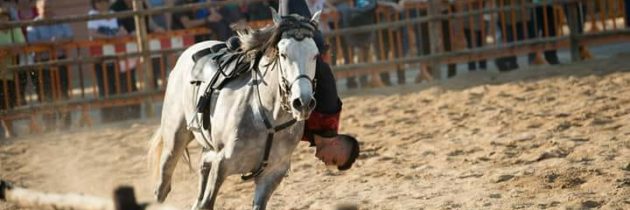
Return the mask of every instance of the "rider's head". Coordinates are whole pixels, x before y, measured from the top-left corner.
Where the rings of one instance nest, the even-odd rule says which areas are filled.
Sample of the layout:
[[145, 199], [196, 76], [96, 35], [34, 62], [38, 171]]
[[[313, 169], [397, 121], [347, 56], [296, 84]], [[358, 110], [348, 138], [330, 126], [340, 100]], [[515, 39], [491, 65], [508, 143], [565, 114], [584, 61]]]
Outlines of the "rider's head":
[[318, 138], [315, 139], [315, 143], [317, 148], [316, 156], [321, 160], [327, 165], [336, 165], [339, 170], [346, 170], [350, 169], [358, 157], [360, 149], [358, 141], [353, 137], [346, 135], [339, 135], [336, 137], [331, 139], [325, 140], [321, 140]]

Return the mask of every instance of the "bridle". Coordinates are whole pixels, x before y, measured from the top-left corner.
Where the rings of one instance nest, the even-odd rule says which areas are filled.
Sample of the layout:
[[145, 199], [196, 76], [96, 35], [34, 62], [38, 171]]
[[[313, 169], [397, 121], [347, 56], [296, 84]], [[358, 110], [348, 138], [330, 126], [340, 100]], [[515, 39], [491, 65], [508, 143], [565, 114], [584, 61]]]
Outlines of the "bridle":
[[[300, 41], [306, 38], [313, 38], [313, 34], [317, 28], [317, 23], [301, 16], [291, 15], [287, 16], [283, 16], [278, 28], [280, 31], [282, 38], [292, 38], [298, 41]], [[314, 93], [316, 82], [314, 78], [310, 78], [308, 75], [301, 73], [291, 82], [287, 79], [286, 73], [280, 62], [278, 60], [283, 56], [279, 56], [274, 62], [277, 63], [280, 73], [281, 80], [279, 89], [281, 98], [281, 107], [286, 111], [290, 111], [290, 101], [289, 103], [290, 92], [294, 84], [301, 79], [307, 80], [310, 84], [312, 88]]]
[[279, 91], [280, 91], [281, 101], [281, 105], [282, 109], [286, 111], [290, 111], [290, 104], [289, 102], [290, 92], [294, 84], [300, 80], [300, 79], [304, 79], [308, 81], [310, 84], [313, 90], [313, 95], [315, 88], [316, 82], [314, 78], [312, 80], [308, 75], [304, 74], [300, 74], [291, 82], [289, 82], [285, 75], [284, 71], [281, 64], [279, 62], [278, 65], [281, 76], [281, 81]]
[[[260, 61], [261, 54], [259, 54], [253, 63], [253, 68], [252, 72], [253, 80], [253, 87], [258, 98], [254, 100], [256, 106], [253, 110], [255, 114], [262, 119], [267, 131], [267, 137], [262, 160], [256, 169], [247, 174], [243, 174], [241, 177], [242, 180], [248, 180], [258, 176], [262, 173], [268, 164], [268, 161], [275, 133], [290, 127], [294, 125], [297, 121], [295, 118], [281, 124], [274, 126], [265, 113], [263, 109], [259, 85], [263, 81], [258, 78], [261, 71], [257, 68]], [[307, 37], [313, 37], [313, 33], [317, 27], [317, 24], [303, 17], [290, 15], [290, 16], [283, 16], [278, 28], [282, 34], [282, 38], [293, 38], [299, 41]], [[288, 80], [280, 62], [279, 62], [277, 57], [274, 62], [279, 68], [281, 80], [279, 86], [281, 101], [281, 105], [284, 110], [290, 112], [290, 105], [288, 101], [290, 91], [293, 85], [298, 81], [302, 79], [305, 79], [311, 83], [311, 87], [315, 90], [315, 81], [305, 74], [300, 74], [291, 82]], [[267, 71], [270, 66], [271, 65], [267, 65]]]

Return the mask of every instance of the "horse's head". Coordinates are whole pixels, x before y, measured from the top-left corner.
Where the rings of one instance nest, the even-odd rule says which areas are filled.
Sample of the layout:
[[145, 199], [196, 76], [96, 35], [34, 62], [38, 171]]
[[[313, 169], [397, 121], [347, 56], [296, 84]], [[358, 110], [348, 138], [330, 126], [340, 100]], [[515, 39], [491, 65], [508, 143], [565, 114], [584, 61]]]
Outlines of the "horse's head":
[[315, 88], [314, 79], [316, 68], [316, 62], [319, 52], [313, 38], [319, 19], [320, 12], [315, 13], [312, 19], [308, 19], [297, 15], [290, 15], [282, 16], [272, 9], [274, 23], [279, 31], [280, 35], [280, 39], [277, 43], [277, 62], [280, 71], [281, 91], [294, 118], [300, 121], [307, 119], [316, 104], [314, 97], [314, 90]]

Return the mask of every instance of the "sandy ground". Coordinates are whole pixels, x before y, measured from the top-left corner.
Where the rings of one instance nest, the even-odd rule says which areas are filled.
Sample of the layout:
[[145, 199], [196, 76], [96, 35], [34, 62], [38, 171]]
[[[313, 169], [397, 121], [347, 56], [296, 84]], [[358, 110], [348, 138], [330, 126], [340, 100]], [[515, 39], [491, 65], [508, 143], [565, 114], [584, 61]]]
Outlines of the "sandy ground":
[[[630, 77], [630, 55], [616, 58], [555, 67], [539, 67], [501, 74], [477, 72], [437, 83], [371, 90], [367, 92], [345, 94], [342, 130], [358, 137], [362, 142], [362, 153], [354, 168], [342, 173], [325, 167], [313, 156], [313, 150], [303, 143], [294, 154], [292, 171], [270, 200], [270, 209], [329, 209], [346, 202], [362, 209], [581, 209], [590, 208], [613, 209], [630, 209]], [[91, 129], [24, 137], [0, 143], [0, 176], [22, 186], [52, 192], [70, 192], [109, 197], [115, 186], [125, 184], [134, 186], [140, 201], [151, 201], [152, 184], [148, 180], [145, 157], [149, 138], [158, 124], [155, 120], [141, 122], [129, 122]], [[251, 202], [253, 183], [240, 181], [238, 175], [229, 179], [221, 190], [217, 205], [219, 209], [248, 209]], [[190, 207], [196, 193], [197, 176], [180, 162], [174, 178], [173, 190], [166, 203], [185, 209]], [[0, 209], [16, 209], [12, 204], [0, 203]], [[199, 151], [198, 147], [191, 145], [191, 151]]]

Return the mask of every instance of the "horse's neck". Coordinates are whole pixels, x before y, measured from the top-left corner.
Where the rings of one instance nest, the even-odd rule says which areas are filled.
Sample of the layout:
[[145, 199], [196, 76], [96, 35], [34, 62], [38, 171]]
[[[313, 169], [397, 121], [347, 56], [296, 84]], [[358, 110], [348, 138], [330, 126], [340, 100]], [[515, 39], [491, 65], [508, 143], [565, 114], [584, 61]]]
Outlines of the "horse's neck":
[[258, 80], [262, 79], [258, 86], [260, 93], [260, 97], [262, 101], [262, 106], [266, 109], [273, 119], [278, 120], [283, 120], [290, 119], [291, 115], [286, 111], [282, 107], [282, 100], [279, 89], [280, 87], [280, 70], [278, 64], [279, 63], [268, 65], [270, 61], [266, 56], [264, 56], [258, 66], [259, 71]]

